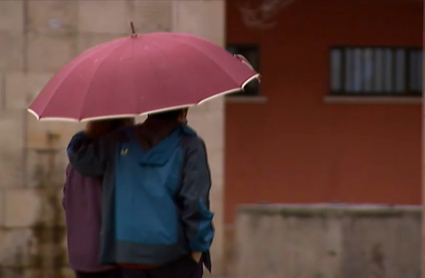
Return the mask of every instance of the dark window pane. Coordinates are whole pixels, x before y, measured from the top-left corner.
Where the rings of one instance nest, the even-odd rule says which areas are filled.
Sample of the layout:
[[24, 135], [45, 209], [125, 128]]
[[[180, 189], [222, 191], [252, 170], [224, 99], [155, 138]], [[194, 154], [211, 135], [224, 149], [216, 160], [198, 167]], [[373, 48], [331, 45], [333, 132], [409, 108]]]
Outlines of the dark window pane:
[[418, 68], [420, 67], [421, 61], [417, 57], [422, 55], [417, 55], [418, 52], [414, 51], [413, 51], [409, 54], [410, 58], [409, 65], [410, 63], [409, 85], [412, 92], [416, 92], [420, 90], [420, 85], [421, 81], [420, 72], [418, 74]]
[[361, 49], [355, 49], [354, 52], [354, 92], [358, 93], [362, 91], [363, 87], [362, 68], [362, 53]]
[[384, 52], [384, 92], [389, 93], [393, 92], [394, 91], [393, 82], [393, 51], [390, 49], [385, 49]]
[[423, 55], [423, 51], [421, 50], [417, 52], [419, 52], [419, 58], [418, 56], [419, 62], [418, 68], [419, 80], [420, 87], [418, 91], [418, 92], [422, 92], [423, 86]]
[[357, 47], [353, 48], [351, 47], [343, 48], [339, 47], [331, 50], [330, 68], [331, 92], [341, 94], [387, 95], [393, 95], [414, 94], [418, 95], [422, 93], [423, 75], [423, 51], [419, 48], [403, 48]]
[[364, 88], [364, 92], [371, 92], [372, 90], [374, 78], [374, 70], [373, 50], [370, 48], [368, 48], [364, 50], [363, 55], [363, 62], [364, 60], [363, 68]]
[[352, 93], [354, 90], [353, 81], [354, 73], [353, 75], [354, 63], [354, 54], [352, 50], [350, 49], [346, 49], [345, 52], [345, 91], [349, 93]]
[[335, 49], [331, 51], [331, 90], [335, 92], [341, 91], [342, 89], [341, 79], [342, 71], [342, 55], [341, 50], [337, 49]]
[[416, 69], [414, 73], [417, 77], [416, 76], [417, 83], [416, 92], [420, 92], [422, 90], [423, 82], [423, 56], [422, 51], [416, 51]]
[[406, 63], [405, 59], [406, 55], [406, 51], [403, 49], [399, 49], [396, 51], [395, 66], [396, 75], [395, 78], [395, 92], [399, 93], [403, 93], [404, 92], [406, 88], [405, 84], [406, 68]]
[[378, 48], [374, 50], [374, 66], [375, 74], [374, 91], [379, 93], [383, 92], [384, 80], [384, 55], [383, 50]]

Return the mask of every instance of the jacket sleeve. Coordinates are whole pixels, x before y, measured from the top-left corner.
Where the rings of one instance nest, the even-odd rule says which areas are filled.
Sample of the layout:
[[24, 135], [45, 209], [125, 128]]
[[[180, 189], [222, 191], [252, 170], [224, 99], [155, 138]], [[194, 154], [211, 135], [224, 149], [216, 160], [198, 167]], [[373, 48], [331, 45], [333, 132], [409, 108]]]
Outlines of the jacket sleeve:
[[183, 178], [181, 188], [179, 192], [182, 206], [182, 219], [186, 237], [188, 241], [191, 252], [205, 252], [209, 250], [214, 236], [214, 229], [212, 221], [213, 217], [213, 213], [209, 209], [209, 193], [211, 185], [211, 177], [204, 143], [197, 137], [191, 138], [186, 147], [186, 155], [183, 167]]
[[73, 136], [68, 146], [67, 151], [70, 163], [74, 169], [83, 175], [87, 176], [98, 177], [103, 175], [106, 167], [109, 146], [107, 138], [103, 138], [93, 139], [85, 135], [84, 132], [79, 132]]

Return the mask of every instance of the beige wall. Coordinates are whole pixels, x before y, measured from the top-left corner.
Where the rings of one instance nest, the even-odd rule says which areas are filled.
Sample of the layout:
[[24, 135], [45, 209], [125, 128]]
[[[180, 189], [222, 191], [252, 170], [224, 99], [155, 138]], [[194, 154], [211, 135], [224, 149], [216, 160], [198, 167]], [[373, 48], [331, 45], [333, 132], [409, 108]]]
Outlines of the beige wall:
[[[130, 33], [129, 21], [133, 19], [138, 32], [161, 31], [180, 31], [194, 33], [210, 39], [219, 44], [224, 44], [224, 1], [144, 1], [130, 0], [98, 1], [62, 1], [54, 0], [32, 1], [0, 1], [0, 277], [31, 277], [62, 278], [70, 275], [66, 265], [66, 241], [61, 204], [63, 176], [66, 159], [64, 148], [71, 135], [78, 129], [78, 125], [66, 123], [38, 123], [24, 109], [51, 76], [65, 63], [89, 47]], [[213, 248], [215, 274], [220, 274], [222, 269], [223, 238], [222, 234], [223, 210], [223, 126], [224, 112], [222, 99], [218, 99], [192, 110], [189, 121], [207, 142], [214, 185], [211, 193], [213, 209], [216, 213], [215, 222], [217, 235]]]

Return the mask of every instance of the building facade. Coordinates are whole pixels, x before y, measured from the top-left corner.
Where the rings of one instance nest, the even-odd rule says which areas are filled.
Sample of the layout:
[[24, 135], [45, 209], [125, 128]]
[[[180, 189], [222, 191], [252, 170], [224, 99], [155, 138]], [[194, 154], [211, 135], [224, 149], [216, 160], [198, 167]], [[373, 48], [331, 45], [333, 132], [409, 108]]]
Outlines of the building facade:
[[237, 1], [227, 1], [227, 44], [233, 48], [249, 49], [263, 76], [259, 95], [235, 96], [226, 101], [226, 223], [233, 223], [235, 206], [244, 203], [307, 203], [328, 202], [420, 205], [421, 199], [421, 103], [420, 96], [422, 88], [422, 1], [407, 0], [339, 1], [333, 0], [311, 1], [297, 0], [277, 13], [273, 26], [268, 28], [249, 27], [245, 24]]
[[[259, 90], [249, 90], [243, 95], [234, 96], [226, 99], [225, 163], [226, 167], [225, 189], [226, 259], [231, 262], [236, 255], [234, 228], [236, 209], [240, 204], [279, 203], [314, 203], [395, 204], [421, 205], [421, 134], [422, 36], [423, 16], [422, 1], [410, 0], [366, 0], [352, 1], [324, 0], [319, 1], [291, 0], [280, 1], [282, 5], [262, 6], [252, 1], [227, 1], [226, 31], [227, 45], [230, 51], [243, 53], [262, 74], [262, 83]], [[227, 264], [227, 273], [236, 273], [231, 263]], [[260, 1], [273, 4], [279, 1]]]

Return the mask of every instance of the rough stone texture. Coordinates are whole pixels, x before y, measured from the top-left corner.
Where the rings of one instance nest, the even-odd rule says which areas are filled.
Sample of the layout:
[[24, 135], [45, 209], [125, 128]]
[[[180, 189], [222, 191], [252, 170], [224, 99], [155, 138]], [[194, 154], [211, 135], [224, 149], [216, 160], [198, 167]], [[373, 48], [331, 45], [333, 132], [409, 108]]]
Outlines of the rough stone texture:
[[227, 276], [231, 277], [235, 277], [237, 271], [235, 263], [236, 261], [236, 248], [235, 229], [235, 225], [231, 224], [226, 224], [228, 225], [225, 225], [224, 248], [224, 255], [223, 255], [225, 263], [224, 266], [224, 272]]
[[25, 113], [24, 109], [19, 111], [7, 112], [0, 112], [0, 178], [0, 188], [23, 186], [23, 181], [24, 173], [22, 165], [24, 161], [24, 122], [23, 120]]
[[78, 47], [77, 49], [79, 54], [90, 48], [98, 45], [112, 40], [121, 37], [119, 34], [107, 34], [87, 33], [79, 33], [77, 41]]
[[173, 27], [172, 25], [173, 1], [165, 0], [160, 1], [152, 0], [135, 0], [134, 5], [133, 15], [132, 17], [134, 21], [136, 32], [140, 33], [157, 32], [166, 32], [171, 31]]
[[47, 34], [73, 34], [77, 32], [78, 26], [77, 22], [78, 14], [78, 1], [71, 1], [43, 0], [42, 4], [38, 1], [28, 1], [28, 30], [32, 32]]
[[27, 126], [28, 124], [27, 133], [27, 148], [35, 150], [44, 150], [48, 149], [59, 150], [64, 150], [66, 147], [71, 136], [75, 134], [79, 129], [83, 127], [83, 124], [77, 124], [70, 122], [41, 122], [37, 121], [33, 115], [27, 114]]
[[0, 1], [0, 31], [8, 31], [12, 33], [22, 34], [24, 25], [23, 14], [24, 16], [23, 9], [23, 0], [14, 0], [12, 1]]
[[27, 155], [27, 164], [26, 186], [31, 187], [38, 187], [49, 182], [53, 186], [59, 187], [63, 185], [65, 178], [64, 170], [68, 162], [66, 154], [64, 150], [54, 149], [44, 149], [40, 148], [38, 149], [32, 149], [28, 150]]
[[53, 75], [53, 73], [24, 73], [19, 71], [17, 72], [10, 72], [5, 75], [4, 81], [5, 95], [3, 99], [4, 101], [4, 108], [8, 109], [17, 110], [23, 110], [27, 108], [30, 103]]
[[5, 191], [5, 221], [4, 226], [7, 228], [22, 228], [32, 226], [36, 224], [38, 220], [40, 214], [41, 202], [38, 192], [34, 190], [30, 190], [23, 188], [17, 189], [9, 189]]
[[0, 51], [1, 55], [0, 64], [0, 71], [19, 70], [23, 70], [24, 64], [24, 54], [23, 56], [24, 48], [24, 39], [23, 35], [18, 33], [12, 32], [0, 31]]
[[173, 13], [173, 31], [192, 33], [206, 38], [219, 45], [224, 45], [225, 39], [225, 0], [204, 1], [180, 0], [172, 2], [174, 6]]
[[[7, 267], [19, 267], [24, 265], [26, 266], [30, 265], [30, 253], [31, 255], [30, 244], [32, 235], [32, 231], [28, 228], [29, 229], [16, 229], [0, 230], [0, 242], [3, 242], [0, 246], [0, 260], [2, 268]], [[6, 276], [0, 276], [1, 277], [8, 277]]]
[[237, 214], [236, 235], [236, 267], [238, 277], [249, 277], [322, 278], [367, 278], [371, 277], [382, 278], [420, 278], [421, 207], [339, 206], [262, 206], [240, 207]]
[[130, 24], [129, 23], [132, 19], [134, 5], [134, 1], [122, 0], [117, 1], [102, 1], [101, 3], [97, 1], [78, 1], [79, 6], [78, 27], [79, 32], [87, 32], [103, 34], [121, 34], [126, 33], [131, 34]]
[[28, 69], [32, 72], [37, 72], [56, 71], [77, 55], [77, 35], [46, 35], [31, 33], [28, 37]]

